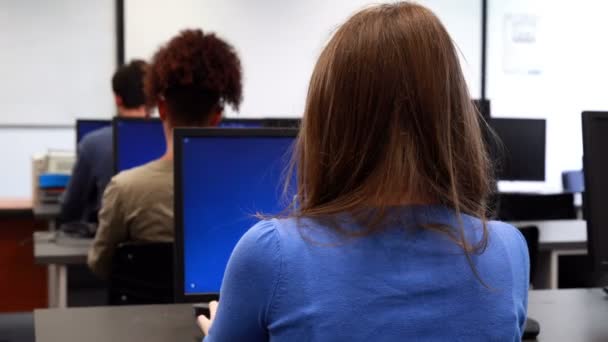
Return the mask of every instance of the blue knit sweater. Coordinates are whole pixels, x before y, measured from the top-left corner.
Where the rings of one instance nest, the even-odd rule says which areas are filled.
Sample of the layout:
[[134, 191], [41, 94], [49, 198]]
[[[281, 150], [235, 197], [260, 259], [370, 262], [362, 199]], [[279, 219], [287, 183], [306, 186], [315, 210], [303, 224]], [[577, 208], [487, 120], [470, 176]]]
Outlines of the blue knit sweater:
[[[489, 222], [489, 243], [483, 253], [472, 255], [476, 277], [462, 250], [443, 233], [421, 228], [422, 223], [437, 223], [459, 228], [455, 213], [448, 208], [437, 206], [398, 207], [391, 211], [392, 226], [381, 233], [359, 238], [347, 238], [314, 221], [289, 219], [262, 221], [248, 231], [235, 248], [228, 264], [222, 286], [220, 304], [216, 319], [206, 341], [483, 341], [520, 341], [526, 317], [529, 265], [526, 243], [516, 228], [501, 222]], [[463, 214], [462, 220], [467, 238], [472, 242], [480, 241], [481, 221]], [[360, 229], [347, 218], [341, 217], [341, 227], [355, 230]]]

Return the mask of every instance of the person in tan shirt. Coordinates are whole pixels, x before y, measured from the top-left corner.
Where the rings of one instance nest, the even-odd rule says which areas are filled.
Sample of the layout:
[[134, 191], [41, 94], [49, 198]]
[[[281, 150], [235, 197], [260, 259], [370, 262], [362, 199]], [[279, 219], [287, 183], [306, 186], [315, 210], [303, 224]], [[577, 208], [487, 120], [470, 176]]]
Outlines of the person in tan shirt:
[[206, 34], [199, 30], [185, 30], [171, 40], [156, 53], [145, 78], [145, 92], [152, 105], [157, 106], [163, 125], [167, 148], [165, 154], [159, 159], [116, 175], [105, 190], [99, 215], [99, 224], [95, 239], [88, 255], [88, 265], [94, 273], [103, 278], [107, 278], [111, 271], [112, 259], [115, 249], [122, 243], [130, 241], [155, 242], [172, 242], [174, 237], [173, 205], [174, 201], [173, 174], [173, 128], [178, 127], [193, 127], [216, 126], [221, 120], [224, 105], [229, 104], [237, 111], [242, 99], [242, 76], [240, 60], [233, 47], [213, 34]]

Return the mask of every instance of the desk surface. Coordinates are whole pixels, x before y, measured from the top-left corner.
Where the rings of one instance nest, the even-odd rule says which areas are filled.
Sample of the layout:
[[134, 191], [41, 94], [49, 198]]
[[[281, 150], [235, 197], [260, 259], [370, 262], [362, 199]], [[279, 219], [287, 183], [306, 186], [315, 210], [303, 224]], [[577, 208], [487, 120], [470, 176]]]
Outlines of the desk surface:
[[[191, 306], [187, 304], [111, 307], [35, 310], [35, 326], [37, 341], [44, 342], [67, 341], [144, 341], [148, 342], [161, 341], [189, 341], [200, 340], [200, 334], [194, 323]], [[529, 315], [541, 323], [541, 331], [537, 341], [608, 341], [608, 326], [605, 322], [608, 315], [608, 301], [598, 288], [588, 290], [553, 290], [531, 291], [529, 301]]]
[[54, 234], [47, 232], [34, 232], [34, 259], [37, 264], [84, 264], [86, 263], [88, 251], [92, 243], [92, 239], [75, 241], [71, 243], [68, 241], [63, 241], [59, 243], [54, 240]]
[[159, 305], [62, 309], [52, 309], [36, 310], [34, 314], [35, 324], [36, 342], [61, 342], [80, 341], [97, 342], [114, 341], [118, 342], [129, 341], [163, 342], [168, 341], [201, 341], [202, 334], [195, 324], [191, 304], [176, 304], [172, 305]]
[[547, 290], [531, 291], [529, 298], [529, 316], [539, 321], [542, 330], [537, 341], [608, 341], [608, 325], [606, 321], [608, 317], [608, 300], [600, 289], [578, 289], [574, 290]]
[[536, 221], [514, 222], [510, 223], [518, 227], [529, 226], [535, 226], [539, 228], [539, 248], [542, 250], [565, 249], [587, 249], [587, 232], [586, 221], [582, 220], [550, 220], [548, 221]]

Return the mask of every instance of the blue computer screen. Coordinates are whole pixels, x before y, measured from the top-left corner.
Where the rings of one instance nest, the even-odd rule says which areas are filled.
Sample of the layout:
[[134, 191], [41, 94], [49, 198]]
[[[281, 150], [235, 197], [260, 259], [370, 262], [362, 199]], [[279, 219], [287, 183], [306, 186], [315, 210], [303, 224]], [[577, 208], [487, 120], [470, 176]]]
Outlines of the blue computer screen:
[[262, 120], [233, 120], [227, 119], [229, 120], [224, 120], [220, 122], [219, 127], [224, 128], [262, 128], [264, 125]]
[[119, 120], [116, 125], [117, 143], [116, 149], [117, 167], [118, 172], [142, 165], [156, 159], [160, 158], [166, 151], [166, 144], [162, 124], [160, 120]]
[[98, 121], [77, 121], [77, 127], [76, 131], [77, 135], [77, 142], [79, 143], [83, 137], [92, 132], [101, 128], [111, 126], [111, 120], [102, 121], [104, 120], [100, 120]]
[[243, 234], [260, 220], [253, 215], [257, 213], [270, 214], [277, 214], [282, 212], [293, 195], [291, 191], [284, 192], [284, 182], [289, 161], [291, 157], [291, 148], [294, 138], [290, 137], [191, 137], [182, 139], [183, 149], [181, 170], [182, 184], [182, 199], [184, 262], [184, 294], [215, 293], [219, 292], [227, 262], [235, 245]]

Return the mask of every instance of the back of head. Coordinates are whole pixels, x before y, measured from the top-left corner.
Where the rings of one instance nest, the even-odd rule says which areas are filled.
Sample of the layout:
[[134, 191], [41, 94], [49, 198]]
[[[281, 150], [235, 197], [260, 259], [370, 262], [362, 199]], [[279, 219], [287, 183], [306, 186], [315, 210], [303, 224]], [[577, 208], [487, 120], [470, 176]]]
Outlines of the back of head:
[[120, 98], [121, 102], [121, 106], [127, 109], [135, 109], [145, 105], [147, 101], [144, 92], [144, 77], [146, 73], [147, 63], [141, 60], [134, 60], [129, 63], [120, 67], [113, 76], [112, 81], [112, 86], [114, 94]]
[[[485, 217], [485, 202], [489, 192], [489, 165], [482, 139], [478, 115], [471, 101], [455, 47], [446, 29], [431, 11], [417, 4], [402, 2], [371, 7], [356, 14], [339, 28], [321, 54], [311, 78], [297, 152], [298, 208], [296, 216], [324, 217], [340, 212], [361, 213], [370, 208], [386, 209], [391, 206], [407, 204], [440, 204], [477, 217]], [[370, 232], [378, 228], [370, 223], [382, 221], [376, 217], [366, 225]]]
[[175, 37], [164, 46], [160, 48], [153, 58], [149, 72], [146, 77], [145, 88], [148, 99], [154, 104], [164, 100], [167, 107], [167, 116], [172, 126], [203, 126], [207, 125], [212, 115], [222, 111], [225, 104], [229, 104], [237, 110], [242, 100], [241, 63], [233, 47], [213, 34], [206, 34], [199, 30], [185, 30]]

